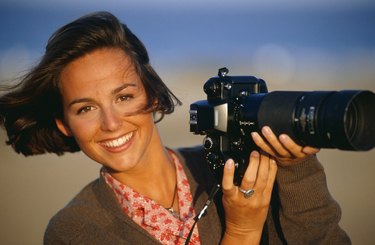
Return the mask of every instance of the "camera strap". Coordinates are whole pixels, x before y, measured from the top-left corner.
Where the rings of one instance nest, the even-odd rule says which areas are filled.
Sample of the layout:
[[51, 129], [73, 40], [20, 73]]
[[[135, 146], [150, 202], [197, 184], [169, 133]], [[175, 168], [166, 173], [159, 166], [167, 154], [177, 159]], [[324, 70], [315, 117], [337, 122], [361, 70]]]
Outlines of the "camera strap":
[[194, 230], [195, 226], [199, 220], [207, 214], [207, 210], [209, 206], [212, 202], [216, 194], [221, 187], [220, 184], [216, 184], [211, 191], [211, 192], [205, 204], [201, 210], [194, 218], [194, 222], [190, 230], [185, 242], [185, 245], [188, 245]]

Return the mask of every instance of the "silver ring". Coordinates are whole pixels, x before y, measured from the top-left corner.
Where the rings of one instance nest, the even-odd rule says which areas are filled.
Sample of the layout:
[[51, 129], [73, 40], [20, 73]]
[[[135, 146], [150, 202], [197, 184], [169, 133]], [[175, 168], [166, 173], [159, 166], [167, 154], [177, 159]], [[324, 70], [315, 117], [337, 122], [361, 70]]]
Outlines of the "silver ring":
[[249, 198], [254, 194], [255, 190], [253, 189], [245, 190], [239, 187], [239, 192], [240, 190], [241, 194], [242, 192], [245, 198]]

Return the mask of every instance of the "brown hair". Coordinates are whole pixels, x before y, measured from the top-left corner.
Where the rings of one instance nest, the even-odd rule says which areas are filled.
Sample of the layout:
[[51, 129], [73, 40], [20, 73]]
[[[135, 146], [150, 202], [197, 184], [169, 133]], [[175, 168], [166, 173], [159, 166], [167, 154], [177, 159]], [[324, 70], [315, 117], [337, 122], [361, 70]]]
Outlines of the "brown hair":
[[[165, 114], [173, 113], [175, 105], [181, 104], [177, 97], [170, 91], [150, 65], [147, 51], [142, 42], [123, 24], [114, 16], [107, 12], [99, 12], [86, 15], [62, 27], [55, 32], [48, 41], [44, 55], [39, 64], [23, 77], [20, 83], [15, 86], [7, 93], [0, 97], [0, 124], [6, 129], [8, 137], [7, 144], [11, 145], [17, 153], [21, 153], [26, 156], [50, 152], [60, 155], [66, 152], [75, 152], [80, 150], [74, 138], [64, 136], [58, 129], [55, 123], [55, 118], [63, 118], [62, 101], [58, 85], [61, 73], [65, 66], [76, 59], [99, 48], [121, 48], [131, 59], [144, 85], [148, 100], [146, 108], [152, 108], [154, 112], [160, 112], [159, 122]], [[158, 102], [155, 107], [154, 101]]]

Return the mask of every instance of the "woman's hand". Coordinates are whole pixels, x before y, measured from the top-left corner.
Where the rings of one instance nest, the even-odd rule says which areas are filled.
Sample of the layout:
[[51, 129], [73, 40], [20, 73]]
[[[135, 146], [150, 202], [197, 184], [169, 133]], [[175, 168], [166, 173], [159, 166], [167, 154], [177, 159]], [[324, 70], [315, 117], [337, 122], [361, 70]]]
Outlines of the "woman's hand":
[[[277, 167], [275, 160], [269, 157], [267, 153], [260, 153], [254, 150], [250, 156], [249, 164], [239, 187], [233, 184], [234, 174], [235, 169], [233, 160], [228, 160], [225, 165], [223, 175], [222, 185], [223, 193], [223, 203], [225, 214], [226, 230], [221, 244], [259, 244], [263, 228], [267, 215], [270, 203], [273, 185], [276, 177]], [[244, 194], [247, 190], [249, 195]]]
[[319, 149], [307, 146], [301, 146], [297, 144], [286, 134], [282, 134], [278, 137], [275, 136], [270, 127], [266, 126], [262, 128], [263, 139], [256, 131], [251, 134], [254, 142], [261, 149], [266, 152], [270, 155], [276, 158], [277, 161], [280, 166], [287, 166], [295, 164], [299, 162], [304, 158], [310, 155], [318, 153]]

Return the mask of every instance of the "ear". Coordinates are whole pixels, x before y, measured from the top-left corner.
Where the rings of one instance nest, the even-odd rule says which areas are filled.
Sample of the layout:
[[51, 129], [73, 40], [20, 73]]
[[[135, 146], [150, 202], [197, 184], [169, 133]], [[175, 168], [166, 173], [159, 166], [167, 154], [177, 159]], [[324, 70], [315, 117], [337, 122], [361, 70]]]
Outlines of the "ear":
[[68, 136], [72, 136], [72, 133], [69, 127], [60, 119], [55, 118], [55, 122], [60, 132], [64, 134], [64, 135], [70, 137]]
[[152, 103], [152, 109], [153, 111], [156, 107], [157, 108], [159, 101], [158, 103], [158, 99], [155, 99]]

